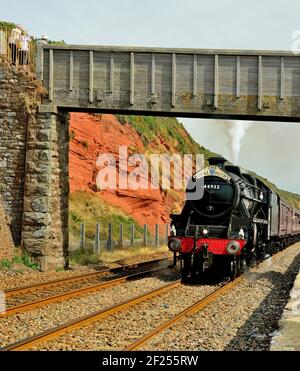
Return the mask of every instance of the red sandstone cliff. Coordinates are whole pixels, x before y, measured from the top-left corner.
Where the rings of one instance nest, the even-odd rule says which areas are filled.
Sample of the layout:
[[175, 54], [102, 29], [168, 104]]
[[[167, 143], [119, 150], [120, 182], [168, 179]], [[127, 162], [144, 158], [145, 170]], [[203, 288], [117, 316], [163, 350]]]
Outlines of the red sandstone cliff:
[[114, 155], [118, 167], [119, 146], [128, 146], [130, 155], [130, 149], [133, 148], [135, 153], [144, 153], [145, 149], [144, 145], [139, 135], [130, 124], [121, 124], [115, 116], [107, 114], [103, 115], [91, 115], [80, 113], [72, 113], [70, 125], [70, 188], [71, 192], [82, 191], [95, 194], [95, 197], [99, 197], [114, 206], [118, 207], [124, 212], [134, 218], [138, 224], [142, 225], [147, 222], [152, 232], [156, 223], [161, 224], [169, 222], [169, 215], [174, 205], [174, 198], [160, 190], [121, 190], [117, 188], [115, 191], [107, 190], [97, 192], [96, 181], [98, 170], [96, 163], [99, 154], [109, 153]]

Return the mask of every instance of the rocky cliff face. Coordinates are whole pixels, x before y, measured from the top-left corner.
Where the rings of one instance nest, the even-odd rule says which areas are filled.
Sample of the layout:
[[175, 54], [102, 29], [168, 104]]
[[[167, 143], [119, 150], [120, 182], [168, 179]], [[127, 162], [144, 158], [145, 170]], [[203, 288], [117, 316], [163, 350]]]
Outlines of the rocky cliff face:
[[[95, 195], [110, 204], [119, 208], [125, 213], [131, 216], [140, 225], [148, 223], [150, 230], [154, 230], [155, 224], [164, 224], [169, 222], [169, 214], [176, 205], [180, 208], [184, 197], [183, 193], [176, 193], [172, 195], [159, 190], [123, 190], [119, 188], [119, 184], [117, 181], [117, 190], [111, 190], [97, 191], [96, 180], [98, 169], [96, 164], [99, 154], [112, 154], [116, 161], [118, 178], [120, 174], [119, 169], [119, 146], [128, 146], [128, 155], [135, 153], [147, 153], [147, 149], [140, 136], [131, 124], [125, 122], [121, 123], [116, 116], [107, 114], [103, 115], [91, 115], [80, 113], [72, 113], [70, 123], [70, 168], [69, 172], [70, 178], [70, 189], [71, 193], [82, 191]], [[128, 172], [132, 169], [128, 168]]]

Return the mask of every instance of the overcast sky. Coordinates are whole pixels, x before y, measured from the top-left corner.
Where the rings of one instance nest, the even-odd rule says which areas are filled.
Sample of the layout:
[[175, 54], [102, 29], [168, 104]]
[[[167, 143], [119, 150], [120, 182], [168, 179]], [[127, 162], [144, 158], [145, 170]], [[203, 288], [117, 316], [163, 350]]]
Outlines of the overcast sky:
[[[292, 33], [300, 28], [300, 0], [216, 0], [212, 1], [194, 0], [93, 0], [86, 1], [56, 0], [2, 1], [0, 15], [0, 19], [22, 24], [32, 34], [36, 36], [47, 34], [51, 40], [64, 40], [68, 43], [81, 44], [122, 45], [177, 47], [265, 49], [290, 50], [293, 42]], [[273, 181], [282, 188], [300, 193], [300, 166], [298, 153], [300, 133], [300, 124], [262, 123], [256, 122], [248, 131], [241, 150], [240, 164], [257, 172]], [[225, 122], [211, 120], [181, 119], [194, 138], [201, 144], [229, 158], [230, 154], [226, 136]]]

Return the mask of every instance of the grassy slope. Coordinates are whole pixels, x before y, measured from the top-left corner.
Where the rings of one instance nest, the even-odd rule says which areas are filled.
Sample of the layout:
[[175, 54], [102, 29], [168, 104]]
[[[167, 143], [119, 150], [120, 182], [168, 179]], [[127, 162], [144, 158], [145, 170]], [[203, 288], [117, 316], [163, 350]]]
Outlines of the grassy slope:
[[160, 148], [165, 154], [166, 150], [166, 146], [170, 148], [169, 152], [173, 154], [175, 149], [177, 153], [186, 154], [203, 154], [207, 160], [207, 158], [216, 154], [208, 150], [197, 143], [193, 139], [185, 129], [183, 125], [175, 118], [140, 116], [133, 116], [117, 115], [118, 120], [122, 123], [130, 123], [132, 126], [140, 136], [146, 148], [147, 149], [151, 149], [153, 153], [160, 152]]
[[[134, 219], [121, 211], [115, 207], [113, 207], [94, 195], [83, 192], [75, 192], [70, 195], [69, 220], [70, 235], [71, 241], [73, 237], [77, 242], [79, 239], [81, 222], [86, 222], [86, 238], [89, 240], [93, 240], [95, 235], [95, 226], [97, 222], [101, 222], [101, 236], [107, 236], [108, 228], [108, 223], [113, 223], [113, 238], [117, 240], [119, 236], [119, 226], [122, 222], [124, 226], [124, 234], [125, 238], [129, 238], [130, 234], [130, 225], [134, 223]], [[137, 225], [135, 229], [135, 234], [136, 238], [141, 238], [143, 232], [142, 228]]]

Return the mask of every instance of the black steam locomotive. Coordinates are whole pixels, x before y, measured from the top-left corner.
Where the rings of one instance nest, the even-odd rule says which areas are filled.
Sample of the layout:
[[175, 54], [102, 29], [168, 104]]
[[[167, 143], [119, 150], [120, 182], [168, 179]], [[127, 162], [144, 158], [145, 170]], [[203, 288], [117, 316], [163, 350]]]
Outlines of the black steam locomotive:
[[197, 190], [202, 189], [202, 197], [188, 197], [181, 214], [177, 215], [171, 215], [171, 235], [168, 242], [169, 249], [176, 255], [180, 255], [182, 280], [199, 277], [207, 270], [218, 272], [233, 279], [242, 273], [247, 266], [253, 265], [300, 239], [300, 212], [287, 204], [274, 192], [270, 188], [257, 178], [247, 173], [242, 172], [238, 166], [226, 165], [226, 160], [220, 157], [209, 158], [209, 166], [193, 176], [187, 190], [187, 197]]

